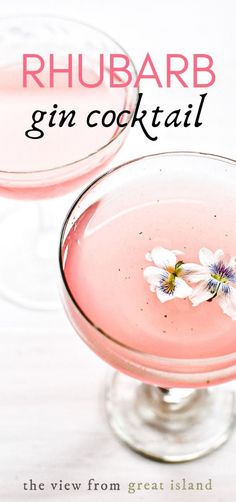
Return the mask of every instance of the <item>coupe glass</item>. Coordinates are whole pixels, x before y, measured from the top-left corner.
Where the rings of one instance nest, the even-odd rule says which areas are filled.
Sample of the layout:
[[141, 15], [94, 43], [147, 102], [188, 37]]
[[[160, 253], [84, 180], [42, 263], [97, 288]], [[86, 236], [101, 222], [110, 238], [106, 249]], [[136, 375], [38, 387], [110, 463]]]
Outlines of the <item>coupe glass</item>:
[[[115, 124], [110, 127], [100, 126], [99, 115], [95, 115], [99, 126], [89, 128], [86, 124], [87, 113], [96, 109], [104, 112], [111, 109], [117, 113], [125, 109], [130, 111], [129, 119], [125, 114], [126, 122], [130, 122], [137, 98], [138, 90], [131, 86], [110, 88], [108, 67], [110, 53], [126, 55], [125, 51], [107, 35], [96, 29], [78, 21], [51, 16], [25, 16], [1, 18], [0, 22], [1, 44], [0, 55], [1, 149], [0, 196], [28, 200], [27, 204], [18, 203], [7, 205], [7, 210], [2, 212], [1, 224], [2, 238], [0, 254], [1, 293], [16, 303], [29, 307], [42, 309], [54, 307], [57, 294], [55, 276], [55, 262], [52, 258], [53, 250], [58, 248], [54, 242], [54, 228], [60, 221], [60, 210], [64, 213], [68, 203], [67, 198], [58, 199], [59, 205], [54, 201], [36, 203], [31, 201], [54, 198], [81, 187], [99, 174], [105, 172], [107, 164], [117, 152], [125, 139], [129, 127], [119, 127]], [[45, 87], [39, 87], [29, 75], [27, 88], [23, 88], [22, 70], [23, 66], [23, 54], [38, 55], [28, 60], [29, 68], [39, 68], [41, 63], [39, 58], [44, 58], [45, 68], [37, 76]], [[88, 84], [97, 83], [99, 74], [99, 55], [103, 53], [105, 62], [104, 81], [99, 87], [87, 88], [78, 83], [78, 53], [83, 55], [82, 79]], [[67, 73], [54, 73], [54, 87], [49, 87], [49, 58], [51, 53], [54, 57], [54, 68], [65, 70], [68, 66], [68, 54], [72, 54], [73, 86], [68, 88], [69, 82]], [[35, 125], [45, 134], [42, 138], [32, 139], [40, 135], [39, 131], [30, 131], [31, 138], [24, 134], [32, 128], [32, 114], [37, 110], [47, 112], [42, 121]], [[75, 126], [59, 125], [63, 109], [67, 115], [71, 110], [76, 110]], [[130, 61], [130, 72], [135, 76], [135, 68]]]
[[234, 393], [226, 386], [216, 387], [236, 377], [236, 350], [235, 321], [221, 310], [217, 297], [194, 307], [189, 298], [178, 298], [162, 303], [150, 289], [144, 277], [144, 270], [148, 266], [147, 253], [158, 247], [184, 251], [182, 262], [197, 263], [199, 250], [204, 247], [214, 251], [221, 248], [229, 256], [236, 255], [235, 215], [236, 164], [231, 160], [213, 155], [187, 152], [174, 152], [148, 156], [124, 164], [99, 177], [78, 198], [69, 212], [62, 230], [59, 255], [62, 284], [62, 297], [66, 312], [76, 331], [92, 350], [116, 369], [107, 389], [106, 404], [109, 423], [117, 436], [134, 450], [146, 456], [168, 462], [188, 461], [202, 456], [217, 448], [227, 440], [234, 426]]

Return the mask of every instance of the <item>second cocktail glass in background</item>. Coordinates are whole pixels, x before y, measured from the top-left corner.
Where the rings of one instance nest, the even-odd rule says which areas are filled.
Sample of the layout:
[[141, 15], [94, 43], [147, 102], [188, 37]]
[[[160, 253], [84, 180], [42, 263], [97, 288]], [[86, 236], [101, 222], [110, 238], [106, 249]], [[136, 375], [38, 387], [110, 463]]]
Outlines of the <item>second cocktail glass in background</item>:
[[[110, 53], [126, 54], [124, 50], [107, 35], [94, 28], [74, 20], [50, 16], [24, 16], [0, 19], [1, 39], [0, 64], [1, 139], [0, 196], [28, 200], [24, 204], [20, 202], [8, 204], [6, 211], [2, 213], [1, 222], [2, 243], [0, 253], [0, 271], [1, 281], [0, 292], [8, 299], [20, 305], [41, 310], [54, 308], [58, 305], [57, 298], [55, 259], [56, 245], [61, 217], [61, 211], [65, 212], [68, 201], [60, 202], [44, 200], [64, 195], [89, 182], [100, 173], [104, 172], [108, 163], [118, 151], [124, 141], [129, 127], [117, 127], [116, 123], [110, 127], [99, 126], [90, 128], [86, 124], [86, 117], [89, 112], [97, 109], [104, 112], [112, 108], [117, 114], [124, 109], [130, 110], [129, 122], [136, 104], [138, 91], [131, 86], [110, 88], [109, 83], [109, 71], [105, 68], [103, 83], [96, 88], [87, 88], [78, 83], [78, 53], [83, 55], [83, 77], [85, 82], [92, 83], [98, 81], [99, 69], [99, 55], [103, 54], [106, 62]], [[38, 77], [46, 87], [40, 88], [30, 77], [27, 89], [22, 86], [22, 62], [23, 54], [37, 54], [45, 60], [45, 69]], [[72, 88], [68, 87], [68, 73], [54, 75], [54, 87], [49, 87], [49, 54], [53, 54], [56, 69], [68, 66], [68, 54], [72, 54], [74, 63]], [[36, 125], [44, 134], [42, 138], [34, 139], [39, 134], [36, 130], [29, 132], [30, 138], [25, 135], [26, 131], [32, 129], [32, 115], [35, 110], [47, 111], [42, 121]], [[72, 110], [76, 110], [76, 125], [72, 127], [58, 125], [61, 109], [68, 113]], [[51, 112], [56, 112], [54, 118], [55, 127], [48, 127]], [[135, 68], [130, 62], [130, 72], [135, 76]], [[39, 59], [35, 58], [35, 64], [39, 66]], [[30, 202], [41, 199], [41, 203]]]

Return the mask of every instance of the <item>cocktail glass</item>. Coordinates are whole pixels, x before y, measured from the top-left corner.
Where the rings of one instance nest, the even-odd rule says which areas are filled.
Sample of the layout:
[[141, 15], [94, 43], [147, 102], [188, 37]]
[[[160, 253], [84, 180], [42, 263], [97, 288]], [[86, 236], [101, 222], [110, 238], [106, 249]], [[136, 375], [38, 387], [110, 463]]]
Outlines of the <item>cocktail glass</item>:
[[[118, 127], [116, 123], [109, 127], [101, 126], [102, 113], [110, 109], [119, 112], [126, 109], [131, 113], [123, 116], [124, 121], [129, 123], [136, 103], [138, 91], [131, 86], [110, 88], [108, 67], [110, 54], [126, 55], [125, 51], [107, 35], [94, 28], [74, 20], [45, 15], [35, 16], [17, 16], [0, 19], [1, 42], [0, 59], [1, 145], [0, 196], [27, 200], [28, 204], [17, 203], [7, 206], [7, 216], [2, 217], [2, 236], [0, 258], [1, 293], [16, 303], [27, 307], [43, 309], [54, 308], [57, 304], [57, 294], [55, 276], [55, 261], [52, 257], [56, 232], [53, 227], [60, 222], [60, 211], [64, 212], [68, 203], [67, 198], [58, 199], [58, 203], [45, 200], [59, 196], [83, 186], [100, 173], [105, 172], [107, 164], [117, 152], [125, 139], [129, 127]], [[78, 53], [83, 55], [82, 77], [85, 84], [93, 84], [99, 80], [99, 55], [103, 55], [105, 63], [104, 79], [102, 84], [94, 88], [86, 87], [78, 83]], [[32, 55], [28, 59], [28, 68], [40, 69], [42, 63], [46, 66], [36, 76], [45, 87], [39, 87], [31, 75], [27, 77], [27, 88], [23, 87], [23, 54]], [[66, 70], [69, 66], [69, 54], [72, 54], [72, 87], [67, 71], [54, 73], [54, 86], [50, 87], [49, 59], [51, 53], [54, 58], [54, 69]], [[45, 135], [38, 139], [39, 131], [31, 130], [29, 139], [24, 133], [32, 128], [32, 114], [37, 110], [47, 112], [42, 121], [35, 124]], [[69, 118], [64, 126], [60, 123], [62, 109], [66, 114], [73, 110], [77, 112], [71, 123], [75, 122], [75, 126], [68, 126]], [[93, 122], [98, 122], [98, 127], [87, 127], [85, 118], [92, 110], [100, 110], [101, 114], [93, 116]], [[134, 65], [130, 62], [131, 75], [135, 76]], [[43, 201], [36, 205], [34, 199]], [[39, 111], [35, 118], [40, 119]]]
[[234, 161], [214, 155], [186, 152], [174, 152], [148, 156], [123, 164], [95, 180], [78, 198], [69, 212], [62, 229], [59, 258], [62, 281], [62, 294], [65, 310], [76, 331], [92, 350], [117, 370], [107, 388], [106, 404], [109, 423], [117, 436], [134, 450], [146, 456], [168, 462], [188, 461], [202, 456], [217, 448], [227, 440], [235, 424], [234, 393], [226, 386], [216, 386], [236, 378], [236, 350], [235, 321], [221, 310], [217, 298], [194, 307], [189, 298], [178, 298], [162, 303], [150, 289], [144, 277], [144, 270], [148, 264], [145, 255], [157, 247], [183, 251], [183, 262], [198, 262], [198, 253], [200, 248], [220, 249], [233, 257], [236, 253], [235, 214], [236, 165]]

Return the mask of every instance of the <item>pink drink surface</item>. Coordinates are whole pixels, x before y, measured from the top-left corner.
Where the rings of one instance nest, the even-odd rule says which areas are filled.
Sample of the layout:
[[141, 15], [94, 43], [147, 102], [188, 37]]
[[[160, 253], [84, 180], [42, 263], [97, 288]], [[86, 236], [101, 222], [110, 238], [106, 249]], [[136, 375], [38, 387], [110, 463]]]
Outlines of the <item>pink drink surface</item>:
[[[48, 78], [43, 78], [46, 88], [40, 88], [29, 78], [29, 87], [23, 88], [22, 80], [22, 68], [17, 66], [0, 68], [0, 92], [1, 114], [0, 128], [1, 142], [1, 163], [0, 170], [9, 173], [0, 177], [0, 189], [3, 194], [22, 198], [30, 196], [43, 197], [52, 195], [56, 185], [60, 185], [59, 190], [63, 190], [67, 184], [70, 190], [77, 185], [79, 178], [83, 176], [82, 183], [91, 178], [91, 172], [102, 164], [101, 158], [106, 152], [91, 160], [89, 166], [79, 164], [74, 166], [72, 171], [68, 164], [73, 163], [82, 159], [105, 146], [116, 134], [118, 130], [116, 123], [110, 127], [101, 126], [101, 115], [94, 115], [94, 120], [100, 125], [91, 128], [86, 125], [86, 119], [89, 112], [93, 110], [99, 110], [103, 113], [112, 108], [117, 114], [126, 107], [126, 92], [124, 88], [109, 88], [106, 74], [103, 84], [96, 88], [86, 88], [77, 82], [73, 82], [73, 88], [68, 88], [68, 77], [61, 74], [55, 76], [55, 87], [50, 89], [48, 85]], [[47, 112], [42, 121], [35, 125], [44, 131], [44, 136], [39, 139], [30, 139], [25, 135], [25, 131], [32, 128], [32, 113], [36, 110], [42, 110]], [[76, 125], [68, 128], [67, 122], [63, 127], [59, 127], [61, 110], [66, 110], [66, 114], [75, 109], [76, 113], [74, 121]], [[99, 78], [91, 68], [84, 70], [83, 77], [86, 82], [96, 82]], [[55, 126], [49, 128], [50, 113], [55, 111], [54, 104], [58, 105], [54, 119]], [[53, 172], [53, 168], [65, 167], [57, 171]], [[35, 176], [35, 170], [40, 173]]]
[[[65, 252], [64, 271], [69, 289], [78, 306], [92, 322], [115, 340], [134, 349], [148, 354], [174, 358], [206, 358], [225, 355], [236, 351], [236, 323], [224, 314], [216, 301], [206, 302], [194, 308], [188, 299], [184, 300], [175, 299], [166, 303], [162, 304], [150, 290], [143, 277], [143, 269], [150, 264], [145, 260], [145, 254], [157, 245], [172, 249], [180, 249], [184, 251], [184, 261], [198, 263], [198, 252], [201, 247], [208, 247], [214, 251], [219, 247], [231, 255], [236, 255], [235, 206], [236, 168], [223, 163], [216, 169], [213, 160], [205, 164], [205, 160], [190, 158], [183, 161], [164, 157], [141, 173], [135, 165], [124, 173], [121, 181], [114, 188], [110, 179], [110, 188], [75, 221], [66, 239], [64, 247]], [[119, 169], [114, 176], [118, 179]]]

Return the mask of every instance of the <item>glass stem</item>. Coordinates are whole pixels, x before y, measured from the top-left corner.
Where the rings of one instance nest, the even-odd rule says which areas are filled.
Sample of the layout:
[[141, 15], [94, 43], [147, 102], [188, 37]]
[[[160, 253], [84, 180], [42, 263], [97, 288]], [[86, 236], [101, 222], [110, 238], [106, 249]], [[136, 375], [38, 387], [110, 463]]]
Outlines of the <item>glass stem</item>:
[[56, 253], [57, 251], [59, 228], [57, 232], [58, 221], [57, 223], [56, 220], [57, 210], [53, 205], [55, 201], [53, 200], [42, 200], [37, 203], [38, 209], [38, 226], [37, 239], [35, 248], [35, 252], [37, 257], [44, 260], [49, 259], [51, 260], [56, 259]]
[[53, 220], [54, 220], [50, 205], [51, 201], [43, 200], [37, 202], [38, 206], [38, 214], [39, 228], [39, 232], [47, 232], [51, 229], [53, 228]]
[[196, 389], [176, 388], [167, 388], [169, 389], [158, 387], [157, 389], [163, 402], [163, 403], [171, 405], [177, 405], [181, 406], [182, 404], [186, 404], [186, 402], [191, 401], [193, 397], [194, 397], [196, 393]]
[[149, 405], [153, 410], [153, 411], [157, 410], [162, 413], [169, 414], [175, 413], [179, 411], [184, 410], [192, 405], [193, 401], [198, 400], [199, 395], [202, 391], [198, 389], [186, 388], [163, 388], [144, 384], [140, 390], [140, 395]]

